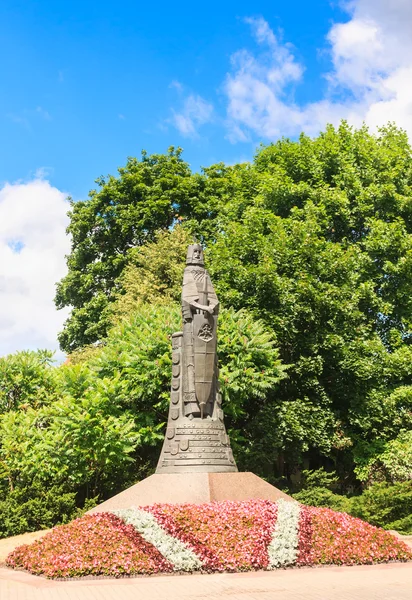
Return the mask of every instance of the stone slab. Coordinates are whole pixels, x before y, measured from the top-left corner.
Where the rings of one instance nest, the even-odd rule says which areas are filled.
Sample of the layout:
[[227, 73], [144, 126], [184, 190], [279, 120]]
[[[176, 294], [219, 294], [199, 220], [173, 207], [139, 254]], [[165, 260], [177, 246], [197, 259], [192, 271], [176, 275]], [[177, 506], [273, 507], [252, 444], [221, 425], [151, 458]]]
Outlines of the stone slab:
[[127, 508], [134, 506], [145, 506], [157, 503], [164, 503], [177, 504], [185, 502], [199, 504], [212, 501], [235, 500], [246, 500], [258, 498], [275, 501], [281, 498], [290, 501], [294, 501], [291, 497], [279, 490], [251, 472], [236, 473], [195, 473], [155, 474], [145, 479], [90, 510], [89, 513], [101, 512]]

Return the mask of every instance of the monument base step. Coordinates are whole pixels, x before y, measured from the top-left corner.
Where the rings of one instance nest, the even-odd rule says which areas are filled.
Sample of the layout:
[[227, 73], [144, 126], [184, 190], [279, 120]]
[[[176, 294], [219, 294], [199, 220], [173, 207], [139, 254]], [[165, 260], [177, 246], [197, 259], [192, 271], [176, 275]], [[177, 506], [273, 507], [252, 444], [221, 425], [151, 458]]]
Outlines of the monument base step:
[[254, 474], [250, 472], [236, 472], [232, 473], [190, 473], [168, 474], [154, 474], [95, 507], [87, 512], [94, 513], [129, 508], [133, 506], [146, 506], [158, 503], [168, 503], [172, 504], [187, 503], [201, 504], [213, 501], [263, 499], [274, 501], [281, 499], [289, 501], [295, 501], [291, 497]]

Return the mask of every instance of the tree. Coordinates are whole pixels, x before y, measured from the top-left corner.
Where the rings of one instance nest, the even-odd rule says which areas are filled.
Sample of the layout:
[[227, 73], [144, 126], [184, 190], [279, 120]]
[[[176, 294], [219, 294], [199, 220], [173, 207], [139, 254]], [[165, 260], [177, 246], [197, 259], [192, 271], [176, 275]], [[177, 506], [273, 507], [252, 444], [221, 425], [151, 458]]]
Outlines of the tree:
[[[253, 163], [228, 167], [219, 163], [193, 176], [186, 165], [183, 176], [176, 178], [174, 216], [203, 242], [208, 265], [222, 305], [243, 311], [266, 324], [278, 346], [282, 363], [290, 365], [287, 376], [275, 390], [268, 391], [261, 408], [244, 426], [250, 429], [248, 464], [263, 469], [268, 477], [283, 475], [289, 478], [295, 468], [333, 466], [349, 485], [357, 484], [354, 469], [368, 443], [385, 443], [412, 426], [412, 218], [412, 155], [406, 134], [391, 124], [375, 135], [363, 127], [355, 131], [344, 122], [337, 128], [330, 126], [315, 139], [303, 135], [296, 141], [285, 139], [258, 149]], [[160, 268], [148, 278], [146, 254], [154, 251], [155, 232], [166, 226], [149, 202], [146, 206], [152, 215], [150, 234], [138, 237], [136, 251], [125, 245], [119, 269], [107, 280], [94, 274], [95, 255], [85, 259], [82, 274], [89, 273], [90, 300], [79, 299], [77, 315], [84, 311], [88, 341], [103, 341], [109, 316], [106, 303], [119, 302], [119, 293], [132, 302], [154, 292], [168, 301], [168, 291], [159, 287], [164, 271]], [[94, 207], [93, 219], [84, 222], [83, 239], [95, 239], [94, 222], [99, 216], [92, 199], [79, 208], [79, 215]], [[123, 228], [123, 216], [115, 213], [104, 231], [111, 240], [118, 240], [117, 227]], [[116, 206], [122, 201], [110, 197], [112, 186], [120, 193], [127, 179], [122, 173], [115, 184], [104, 183], [102, 190]], [[72, 327], [74, 316], [65, 333], [68, 348], [85, 342]], [[125, 291], [133, 277], [137, 281], [133, 293]], [[111, 248], [100, 264], [111, 264]], [[100, 289], [104, 295], [104, 308], [99, 307]], [[140, 173], [141, 163], [131, 171]], [[166, 227], [173, 228], [173, 218]], [[170, 162], [157, 159], [162, 165]]]
[[[102, 345], [76, 353], [75, 359], [54, 369], [56, 398], [45, 404], [36, 405], [31, 395], [25, 399], [27, 406], [10, 410], [0, 417], [0, 498], [14, 511], [16, 497], [23, 498], [36, 509], [42, 497], [38, 490], [55, 486], [63, 494], [75, 493], [79, 504], [92, 497], [104, 498], [154, 471], [157, 462], [168, 412], [172, 366], [171, 357], [171, 334], [181, 327], [180, 306], [176, 303], [145, 303], [138, 301], [128, 314], [122, 314]], [[285, 375], [272, 334], [261, 322], [255, 320], [244, 310], [223, 309], [220, 318], [221, 341], [219, 347], [223, 393], [235, 442], [240, 438], [244, 424], [265, 404], [267, 392], [272, 390]], [[239, 461], [245, 454], [242, 443], [238, 448]], [[61, 517], [61, 505], [55, 505], [56, 519]], [[36, 398], [37, 390], [32, 389], [31, 394]], [[20, 522], [20, 511], [15, 518]]]
[[189, 231], [180, 225], [176, 225], [172, 230], [160, 230], [156, 232], [154, 241], [131, 250], [129, 254], [129, 262], [119, 278], [119, 294], [117, 300], [110, 305], [110, 311], [113, 315], [114, 321], [135, 312], [139, 304], [162, 303], [169, 304], [180, 300], [182, 283], [188, 245], [193, 242], [193, 238]]
[[[234, 197], [231, 208], [221, 218], [221, 229], [208, 249], [209, 265], [223, 303], [237, 308], [246, 307], [274, 330], [283, 362], [293, 364], [279, 390], [285, 422], [272, 421], [268, 427], [278, 436], [277, 445], [284, 448], [290, 466], [306, 457], [314, 459], [313, 467], [318, 467], [322, 456], [347, 471], [353, 466], [353, 452], [363, 440], [389, 439], [412, 425], [410, 407], [411, 374], [412, 242], [410, 217], [412, 172], [411, 152], [405, 134], [391, 126], [372, 136], [365, 127], [356, 132], [343, 123], [338, 130], [330, 127], [315, 140], [302, 136], [298, 142], [284, 140], [259, 150], [254, 161], [261, 177], [254, 198], [248, 204]], [[240, 219], [238, 201], [242, 208]]]
[[10, 493], [17, 488], [27, 489], [36, 484], [47, 486], [55, 485], [63, 487], [67, 491], [82, 492], [83, 497], [93, 497], [112, 490], [113, 482], [127, 463], [137, 444], [138, 438], [133, 419], [129, 413], [114, 416], [112, 407], [108, 407], [106, 398], [94, 391], [80, 400], [67, 397], [57, 401], [50, 406], [38, 410], [30, 409], [25, 412], [11, 411], [2, 418], [0, 428], [0, 477], [7, 481]]
[[157, 230], [170, 227], [177, 215], [180, 205], [190, 203], [186, 197], [196, 192], [190, 184], [191, 175], [188, 165], [181, 159], [181, 150], [172, 147], [166, 155], [148, 155], [143, 151], [141, 161], [129, 157], [126, 167], [119, 169], [119, 178], [111, 176], [96, 179], [99, 189], [91, 191], [87, 201], [71, 202], [69, 233], [72, 238], [72, 251], [68, 258], [68, 273], [57, 286], [56, 303], [58, 308], [72, 306], [73, 310], [59, 338], [62, 349], [70, 351], [105, 337], [110, 320], [106, 310], [116, 291], [116, 282], [127, 263], [129, 251], [151, 240]]
[[359, 479], [370, 484], [377, 482], [386, 482], [392, 484], [412, 480], [412, 430], [404, 430], [394, 439], [387, 441], [378, 438], [377, 443], [369, 444], [367, 448], [363, 444], [362, 451], [358, 453], [358, 463], [356, 468], [356, 472]]

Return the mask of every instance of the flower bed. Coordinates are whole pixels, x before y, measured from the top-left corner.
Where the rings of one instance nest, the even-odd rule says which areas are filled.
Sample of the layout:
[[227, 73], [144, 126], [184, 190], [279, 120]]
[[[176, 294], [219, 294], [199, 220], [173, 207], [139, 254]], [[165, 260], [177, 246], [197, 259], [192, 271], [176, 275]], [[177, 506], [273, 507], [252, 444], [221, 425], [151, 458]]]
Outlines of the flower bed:
[[116, 576], [177, 571], [236, 571], [256, 569], [271, 569], [293, 565], [344, 564], [349, 565], [412, 559], [412, 552], [404, 543], [389, 533], [350, 516], [324, 508], [306, 507], [294, 502], [280, 501], [276, 503], [263, 500], [252, 500], [244, 502], [216, 502], [198, 505], [160, 505], [84, 516], [67, 525], [58, 527], [33, 544], [19, 547], [8, 556], [7, 565], [53, 578], [92, 575]]
[[86, 515], [68, 524], [57, 527], [36, 542], [16, 548], [7, 558], [6, 564], [12, 567], [23, 568], [34, 574], [43, 574], [50, 578], [71, 577], [90, 575], [107, 575], [117, 577], [122, 575], [143, 574], [172, 571], [173, 567], [159, 552], [153, 545], [146, 542], [133, 526], [126, 524], [121, 518], [109, 513], [102, 513], [91, 515]]
[[412, 554], [408, 547], [399, 539], [397, 544], [393, 535], [384, 530], [370, 525], [360, 519], [352, 517], [344, 513], [339, 513], [327, 508], [303, 507], [302, 515], [305, 520], [310, 523], [311, 533], [309, 541], [299, 557], [298, 563], [311, 565], [324, 564], [349, 565], [360, 564], [371, 564], [375, 562], [383, 562], [393, 560], [411, 558]]

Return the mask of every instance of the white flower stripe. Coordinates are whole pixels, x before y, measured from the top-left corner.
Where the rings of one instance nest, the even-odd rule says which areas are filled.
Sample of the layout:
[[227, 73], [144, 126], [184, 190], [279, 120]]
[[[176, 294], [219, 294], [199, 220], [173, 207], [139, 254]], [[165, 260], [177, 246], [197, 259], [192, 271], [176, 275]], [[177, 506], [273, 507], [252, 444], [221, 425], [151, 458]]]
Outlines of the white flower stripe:
[[280, 567], [294, 564], [297, 558], [299, 537], [299, 530], [300, 504], [295, 502], [280, 500], [277, 502], [278, 508], [278, 514], [271, 541], [268, 547], [269, 562], [268, 569], [274, 569]]
[[182, 542], [169, 534], [161, 527], [154, 516], [150, 513], [146, 511], [135, 507], [136, 508], [112, 511], [112, 513], [121, 518], [124, 522], [133, 526], [142, 536], [145, 540], [153, 545], [173, 566], [175, 571], [192, 571], [202, 569], [203, 563], [195, 553]]

